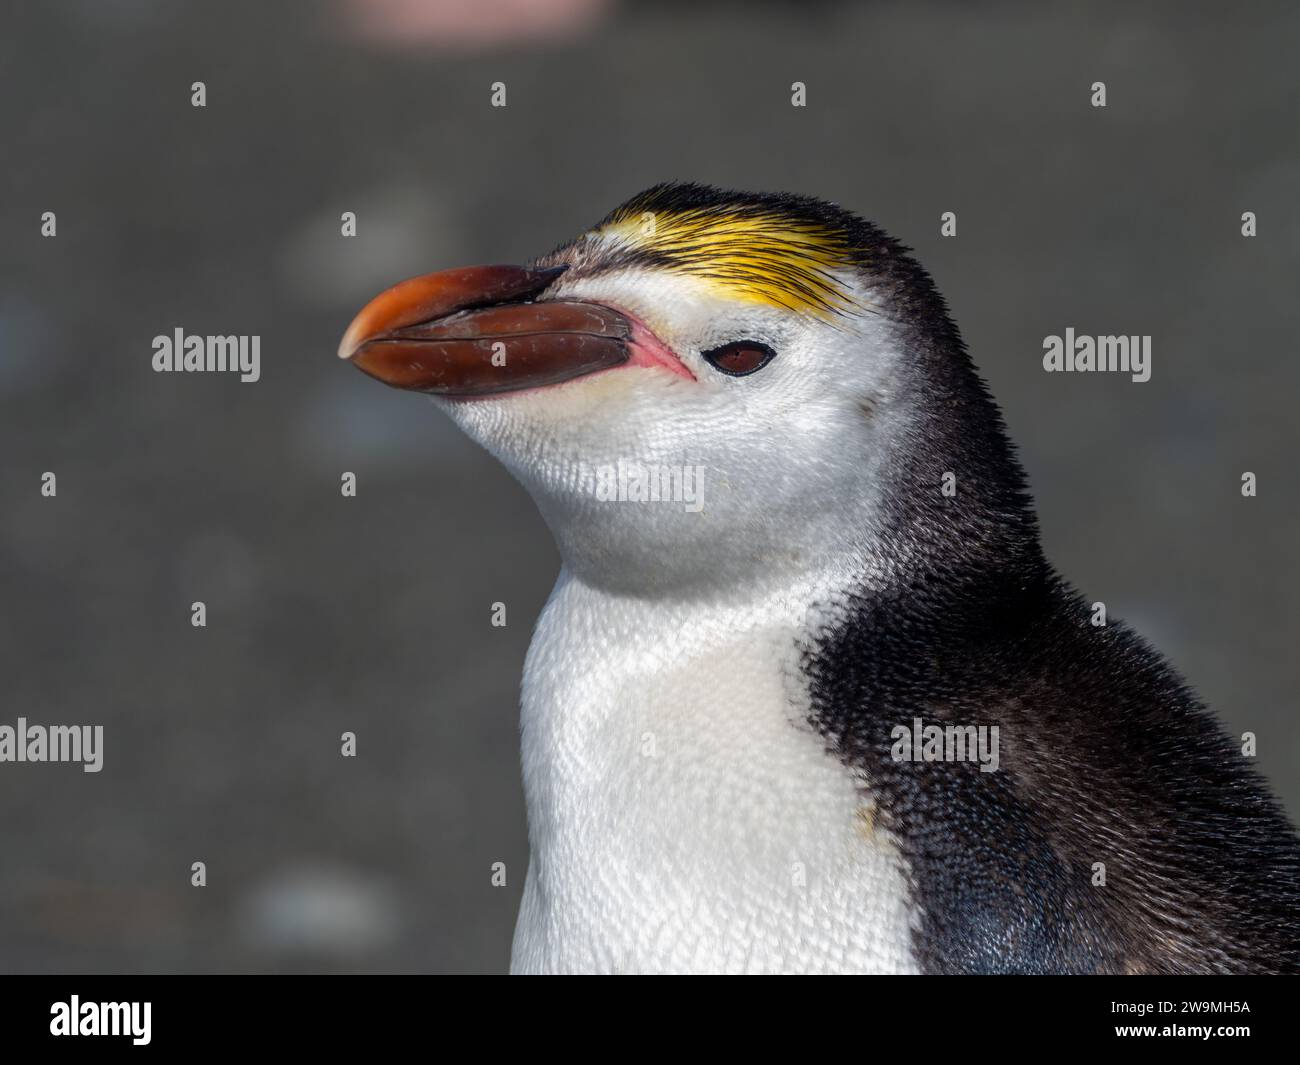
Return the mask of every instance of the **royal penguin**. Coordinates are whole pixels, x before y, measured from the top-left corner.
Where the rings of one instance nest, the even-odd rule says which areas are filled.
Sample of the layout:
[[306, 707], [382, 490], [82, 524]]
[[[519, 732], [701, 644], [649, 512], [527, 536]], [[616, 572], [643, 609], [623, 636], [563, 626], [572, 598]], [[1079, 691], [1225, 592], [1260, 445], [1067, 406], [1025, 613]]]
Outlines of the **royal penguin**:
[[588, 231], [528, 265], [452, 269], [401, 282], [366, 305], [347, 330], [338, 354], [382, 383], [426, 394], [530, 492], [556, 541], [563, 564], [528, 649], [521, 693], [521, 745], [531, 853], [510, 962], [512, 972], [1203, 973], [1296, 972], [1300, 967], [1300, 844], [1258, 772], [1165, 660], [1124, 623], [1095, 624], [1094, 610], [1045, 560], [1027, 483], [1000, 416], [932, 279], [902, 245], [859, 216], [819, 199], [670, 183], [639, 193]]

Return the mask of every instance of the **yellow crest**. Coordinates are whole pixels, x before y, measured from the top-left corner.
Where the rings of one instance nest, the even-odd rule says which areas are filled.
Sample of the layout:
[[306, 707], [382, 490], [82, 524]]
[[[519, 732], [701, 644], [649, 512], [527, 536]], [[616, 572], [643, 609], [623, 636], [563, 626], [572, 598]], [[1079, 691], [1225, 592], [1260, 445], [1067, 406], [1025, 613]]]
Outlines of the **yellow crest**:
[[665, 268], [696, 276], [714, 283], [736, 296], [790, 310], [828, 317], [854, 310], [854, 301], [835, 273], [852, 266], [853, 258], [846, 238], [832, 227], [793, 217], [780, 211], [752, 205], [645, 209], [633, 201], [611, 214], [592, 234], [603, 242], [621, 246]]

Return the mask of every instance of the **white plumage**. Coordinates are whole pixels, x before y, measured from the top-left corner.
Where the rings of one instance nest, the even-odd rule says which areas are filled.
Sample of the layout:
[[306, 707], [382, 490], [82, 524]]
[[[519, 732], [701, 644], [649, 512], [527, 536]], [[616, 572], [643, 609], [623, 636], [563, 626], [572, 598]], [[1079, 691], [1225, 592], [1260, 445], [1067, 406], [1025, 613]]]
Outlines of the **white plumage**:
[[885, 834], [874, 832], [866, 793], [803, 721], [807, 704], [795, 655], [809, 588], [730, 607], [675, 601], [638, 600], [594, 590], [563, 574], [539, 623], [525, 671], [522, 720], [524, 778], [530, 816], [531, 863], [514, 941], [513, 972], [911, 972], [912, 968], [902, 872]]

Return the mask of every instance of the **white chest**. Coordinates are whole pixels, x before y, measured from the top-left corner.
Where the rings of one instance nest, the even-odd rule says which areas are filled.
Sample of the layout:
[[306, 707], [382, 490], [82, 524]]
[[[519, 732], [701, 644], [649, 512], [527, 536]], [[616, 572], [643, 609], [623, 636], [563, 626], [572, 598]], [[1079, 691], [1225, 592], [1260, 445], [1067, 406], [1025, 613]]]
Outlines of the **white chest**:
[[511, 958], [514, 971], [900, 972], [913, 970], [902, 872], [888, 841], [871, 829], [870, 798], [804, 722], [807, 703], [797, 665], [796, 641], [800, 618], [780, 599], [732, 610], [607, 598], [562, 574], [533, 639], [525, 672], [522, 712], [523, 767], [533, 851]]

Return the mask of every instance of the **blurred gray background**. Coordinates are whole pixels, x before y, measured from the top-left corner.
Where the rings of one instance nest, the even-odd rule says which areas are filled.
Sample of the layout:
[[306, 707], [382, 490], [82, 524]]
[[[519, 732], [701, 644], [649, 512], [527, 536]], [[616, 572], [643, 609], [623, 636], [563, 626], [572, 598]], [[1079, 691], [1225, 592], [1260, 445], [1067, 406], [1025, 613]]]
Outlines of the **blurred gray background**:
[[[418, 397], [377, 387], [333, 355], [349, 317], [382, 287], [405, 276], [464, 263], [521, 261], [568, 238], [640, 188], [669, 177], [824, 196], [866, 214], [911, 245], [937, 278], [1019, 444], [1037, 496], [1048, 554], [1076, 584], [1154, 640], [1233, 731], [1259, 734], [1259, 762], [1294, 816], [1300, 809], [1300, 723], [1295, 712], [1300, 362], [1295, 343], [1300, 8], [992, 3], [639, 4], [597, 0], [282, 3], [86, 0], [5, 6], [0, 43], [0, 519], [0, 722], [103, 723], [106, 767], [0, 764], [0, 968], [11, 971], [503, 970], [528, 854], [516, 748], [518, 673], [559, 560], [526, 494]], [[1070, 326], [1082, 333], [1153, 334], [1153, 379], [1042, 373], [1042, 338]], [[151, 338], [180, 326], [193, 333], [262, 335], [263, 380], [151, 372]], [[958, 239], [939, 238], [939, 215], [958, 212]], [[359, 733], [358, 758], [339, 757], [341, 731]], [[1241, 471], [1259, 475], [1259, 498], [1240, 497]], [[509, 603], [509, 627], [488, 625], [494, 600]], [[342, 471], [358, 473], [358, 498], [340, 498]], [[208, 628], [190, 627], [192, 601], [208, 603]], [[209, 887], [190, 887], [192, 861], [207, 862]], [[1239, 235], [1243, 210], [1258, 213], [1259, 237]], [[359, 236], [339, 236], [341, 212], [357, 212]], [[789, 106], [794, 80], [807, 82], [808, 107]], [[57, 499], [38, 493], [45, 470], [58, 473]], [[508, 107], [488, 106], [494, 81], [507, 83]], [[1107, 83], [1109, 107], [1088, 106], [1096, 80]], [[189, 105], [195, 80], [207, 83], [207, 109]], [[45, 210], [57, 212], [58, 237], [40, 237]], [[490, 886], [495, 861], [508, 867], [507, 887]]]

